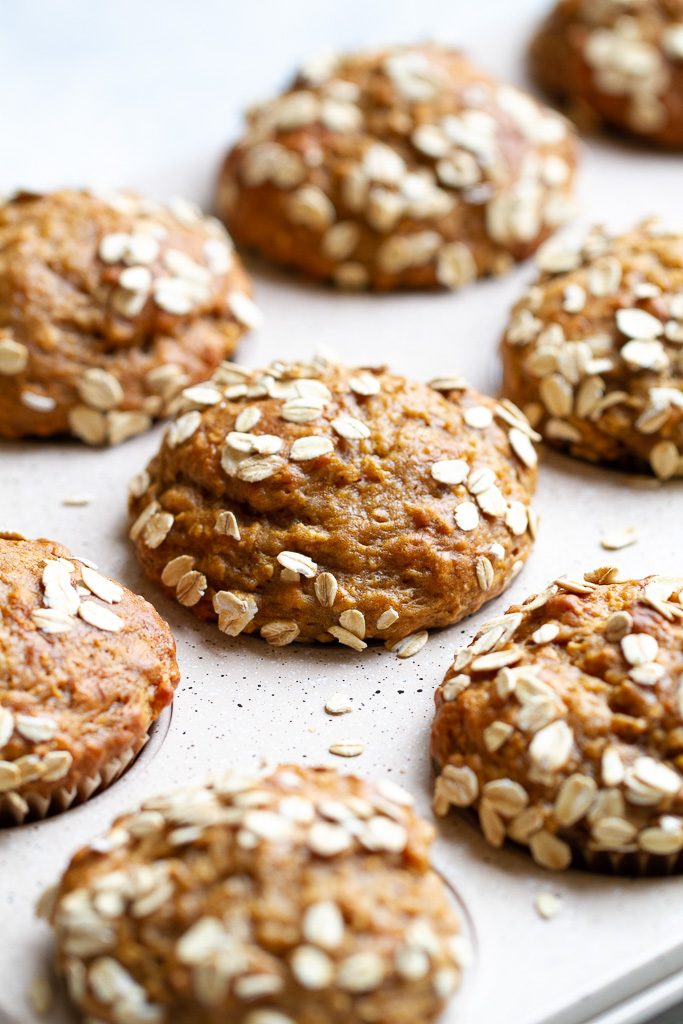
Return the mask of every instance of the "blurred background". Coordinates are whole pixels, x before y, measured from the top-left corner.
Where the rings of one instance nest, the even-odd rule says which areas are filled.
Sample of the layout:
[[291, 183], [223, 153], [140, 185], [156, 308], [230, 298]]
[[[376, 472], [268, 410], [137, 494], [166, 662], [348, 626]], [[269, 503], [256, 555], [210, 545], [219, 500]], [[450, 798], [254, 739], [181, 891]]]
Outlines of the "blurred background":
[[[0, 10], [0, 66], [4, 85], [0, 92], [0, 190], [89, 184], [133, 187], [160, 197], [183, 193], [210, 210], [214, 180], [222, 153], [241, 131], [243, 109], [284, 86], [302, 58], [327, 51], [436, 38], [464, 48], [484, 69], [528, 88], [524, 57], [528, 41], [550, 0], [417, 0], [287, 0], [118, 0], [114, 3], [94, 3], [89, 0], [3, 0]], [[371, 305], [378, 338], [395, 341], [397, 371], [413, 369], [413, 343], [446, 309], [453, 324], [464, 303], [474, 347], [499, 335], [508, 308], [531, 273], [528, 265], [497, 281], [482, 283], [457, 295], [393, 296], [390, 301], [338, 295], [332, 319], [325, 291], [298, 281], [294, 286], [310, 295], [306, 323], [289, 304], [279, 312], [278, 327], [304, 355], [311, 352], [311, 339], [324, 329], [328, 346], [343, 347], [349, 358], [367, 358], [366, 348], [355, 332], [359, 305]], [[585, 216], [619, 227], [642, 215], [679, 210], [678, 156], [648, 152], [626, 144], [601, 140], [585, 149], [577, 194]], [[292, 295], [293, 279], [262, 267], [256, 277], [256, 296], [266, 310], [269, 299]], [[472, 358], [469, 351], [458, 353], [458, 368], [486, 391], [497, 389], [497, 365]], [[242, 349], [242, 360], [251, 364], [261, 353], [252, 337]], [[269, 344], [269, 323], [260, 337]]]
[[489, 70], [519, 79], [518, 55], [545, 0], [485, 0], [477, 6], [466, 0], [421, 0], [409, 3], [398, 0], [287, 0], [118, 0], [114, 4], [84, 0], [3, 0], [0, 34], [0, 60], [5, 84], [0, 93], [0, 123], [2, 127], [0, 188], [98, 180], [156, 190], [182, 190], [206, 201], [210, 194], [212, 171], [225, 143], [239, 132], [242, 110], [257, 98], [267, 96], [285, 83], [299, 60], [312, 53], [377, 44], [433, 38], [464, 45]]

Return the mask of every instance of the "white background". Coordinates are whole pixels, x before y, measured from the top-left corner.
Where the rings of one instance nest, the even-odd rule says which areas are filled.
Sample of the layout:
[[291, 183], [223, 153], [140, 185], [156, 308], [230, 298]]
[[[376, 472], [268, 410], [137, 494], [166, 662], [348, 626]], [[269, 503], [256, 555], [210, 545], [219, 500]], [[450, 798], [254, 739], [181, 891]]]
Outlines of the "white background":
[[[521, 85], [525, 83], [523, 53], [533, 25], [547, 4], [542, 0], [329, 0], [155, 0], [2, 0], [0, 7], [0, 190], [86, 184], [128, 185], [161, 196], [184, 193], [209, 208], [217, 164], [226, 145], [239, 132], [241, 109], [284, 85], [299, 59], [320, 51], [432, 38], [464, 47], [487, 69]], [[405, 768], [422, 788], [420, 804], [427, 808], [425, 736], [433, 689], [448, 661], [448, 652], [471, 628], [469, 623], [438, 635], [422, 658], [398, 666], [375, 655], [362, 672], [351, 657], [312, 659], [293, 651], [282, 667], [256, 643], [221, 645], [210, 632], [193, 626], [187, 615], [162, 600], [158, 605], [175, 627], [187, 687], [180, 692], [169, 738], [147, 774], [160, 785], [186, 777], [176, 758], [195, 715], [205, 715], [207, 698], [226, 730], [202, 737], [203, 758], [194, 755], [193, 771], [243, 752], [324, 760], [327, 744], [341, 730], [367, 740], [370, 752], [356, 764], [361, 771], [404, 771], [400, 741], [405, 737]], [[498, 943], [485, 935], [478, 974], [491, 1007], [510, 1005], [509, 1021], [527, 1021], [519, 1004], [532, 989], [548, 987], [542, 1012], [566, 1003], [594, 967], [596, 987], [606, 981], [605, 947], [614, 948], [613, 962], [636, 965], [659, 943], [682, 889], [662, 882], [636, 886], [580, 877], [550, 881], [517, 855], [491, 856], [477, 838], [453, 826], [465, 849], [441, 844], [440, 854], [485, 932], [495, 932], [496, 913], [502, 916]], [[320, 341], [337, 348], [349, 362], [383, 359], [421, 379], [439, 370], [462, 369], [480, 388], [497, 388], [496, 342], [509, 305], [530, 273], [528, 266], [500, 281], [479, 284], [458, 295], [343, 296], [255, 265], [256, 295], [267, 317], [264, 328], [245, 342], [239, 355], [251, 365], [276, 356], [307, 355]], [[138, 575], [124, 539], [123, 483], [158, 444], [158, 430], [114, 453], [89, 452], [72, 446], [8, 445], [0, 451], [0, 524], [32, 534], [48, 534], [98, 559], [104, 568], [155, 597]], [[537, 549], [513, 593], [518, 598], [559, 571], [580, 571], [601, 561], [598, 539], [603, 527], [635, 521], [642, 532], [639, 545], [622, 553], [618, 563], [634, 574], [673, 570], [679, 557], [680, 491], [673, 485], [655, 493], [629, 489], [620, 478], [549, 457], [538, 495], [545, 520]], [[66, 820], [0, 836], [0, 918], [17, 924], [15, 949], [2, 945], [0, 960], [10, 958], [4, 989], [12, 993], [28, 971], [22, 937], [33, 943], [28, 901], [75, 847], [131, 800], [124, 785], [142, 787], [139, 774]], [[621, 227], [646, 214], [680, 215], [681, 158], [604, 141], [591, 142], [584, 153], [579, 196], [587, 216]], [[361, 708], [340, 727], [322, 720], [322, 696], [334, 687], [357, 691]], [[531, 898], [542, 887], [563, 891], [566, 909], [555, 921], [543, 925], [532, 915]], [[411, 709], [390, 709], [369, 699], [396, 676], [412, 695]], [[60, 500], [75, 493], [92, 493], [94, 503], [85, 510], [64, 510]], [[253, 701], [255, 672], [281, 686]], [[470, 1019], [491, 1024], [478, 992], [467, 998], [480, 1006]], [[24, 1024], [24, 1011], [8, 997], [4, 1008]], [[253, 713], [247, 726], [236, 709], [245, 704]], [[508, 969], [510, 1001], [498, 990]], [[683, 1008], [658, 1022], [681, 1023]], [[243, 722], [236, 736], [230, 715]], [[301, 717], [291, 711], [301, 699]]]

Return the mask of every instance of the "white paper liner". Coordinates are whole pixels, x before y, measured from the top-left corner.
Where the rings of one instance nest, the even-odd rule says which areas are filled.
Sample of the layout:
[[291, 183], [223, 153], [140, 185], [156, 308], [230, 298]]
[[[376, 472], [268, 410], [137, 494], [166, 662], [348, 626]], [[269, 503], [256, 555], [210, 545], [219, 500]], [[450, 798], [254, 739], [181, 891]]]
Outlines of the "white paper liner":
[[52, 814], [61, 813], [88, 800], [92, 796], [106, 789], [122, 775], [135, 759], [149, 739], [148, 733], [141, 740], [107, 762], [93, 775], [85, 777], [76, 784], [57, 788], [48, 794], [11, 792], [0, 794], [0, 827], [18, 825], [42, 819]]

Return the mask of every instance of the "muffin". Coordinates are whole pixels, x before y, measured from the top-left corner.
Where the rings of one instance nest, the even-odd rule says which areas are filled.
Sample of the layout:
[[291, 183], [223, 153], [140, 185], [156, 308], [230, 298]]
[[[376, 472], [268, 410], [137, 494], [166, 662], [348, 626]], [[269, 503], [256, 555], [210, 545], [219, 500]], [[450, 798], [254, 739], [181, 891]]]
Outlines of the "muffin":
[[360, 652], [372, 637], [396, 645], [410, 635], [409, 654], [426, 639], [426, 629], [456, 622], [501, 592], [529, 554], [536, 521], [529, 504], [535, 484], [536, 455], [524, 416], [513, 406], [482, 396], [453, 376], [420, 385], [379, 368], [352, 369], [320, 359], [308, 364], [275, 363], [261, 372], [226, 364], [207, 385], [184, 393], [190, 406], [167, 431], [158, 454], [132, 483], [130, 507], [135, 520], [130, 533], [144, 571], [172, 597], [231, 636], [257, 632], [275, 646], [297, 641], [337, 641]]
[[677, 0], [560, 0], [542, 25], [532, 44], [531, 60], [536, 79], [546, 91], [564, 102], [576, 120], [588, 127], [603, 123], [659, 146], [678, 147], [683, 146], [683, 4]]
[[91, 562], [73, 557], [67, 549], [49, 540], [28, 540], [17, 534], [1, 533], [0, 538], [0, 802], [0, 824], [12, 824], [64, 810], [110, 785], [132, 761], [147, 740], [150, 726], [171, 701], [179, 676], [175, 655], [175, 645], [169, 628], [146, 601], [98, 572]]
[[246, 134], [227, 155], [218, 181], [217, 208], [237, 240], [275, 262], [347, 288], [456, 288], [482, 275], [499, 274], [534, 251], [541, 240], [569, 216], [576, 159], [575, 136], [565, 120], [513, 87], [499, 83], [475, 67], [457, 50], [429, 43], [311, 61], [301, 69], [287, 91], [250, 111]]
[[165, 205], [130, 194], [89, 191], [62, 191], [44, 195], [21, 193], [0, 206], [0, 438], [70, 434], [91, 445], [116, 444], [148, 428], [153, 419], [172, 411], [174, 399], [183, 388], [208, 376], [235, 348], [240, 335], [257, 319], [248, 281], [224, 228], [184, 199]]
[[547, 442], [580, 458], [633, 470], [651, 472], [663, 480], [683, 474], [683, 236], [652, 219], [615, 238], [596, 228], [574, 244], [562, 239], [546, 243], [539, 255], [540, 277], [515, 306], [503, 342], [504, 393], [521, 406]]
[[140, 810], [118, 818], [110, 832], [76, 854], [49, 903], [56, 934], [58, 970], [66, 979], [72, 1000], [83, 1013], [102, 1022], [143, 1021], [158, 1024], [208, 1024], [224, 1020], [236, 1024], [410, 1024], [433, 1021], [459, 983], [465, 945], [445, 887], [429, 864], [432, 828], [414, 814], [409, 795], [391, 783], [372, 784], [328, 770], [283, 766], [264, 778], [250, 779], [233, 774], [215, 783], [146, 801]]
[[615, 583], [616, 570], [604, 566], [578, 581], [562, 577], [547, 589], [482, 627], [469, 647], [459, 650], [437, 693], [431, 748], [439, 773], [435, 791], [435, 812], [444, 816], [451, 806], [476, 808], [483, 833], [492, 846], [501, 847], [507, 838], [528, 848], [537, 865], [557, 871], [574, 865], [623, 874], [664, 874], [683, 870], [683, 607], [681, 601], [683, 578], [654, 577]]

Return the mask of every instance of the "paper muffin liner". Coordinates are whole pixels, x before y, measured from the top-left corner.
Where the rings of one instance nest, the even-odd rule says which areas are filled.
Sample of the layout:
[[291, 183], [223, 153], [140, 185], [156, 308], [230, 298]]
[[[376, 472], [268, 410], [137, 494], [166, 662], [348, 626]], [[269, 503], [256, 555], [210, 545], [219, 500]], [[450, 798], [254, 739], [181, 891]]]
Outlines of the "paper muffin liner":
[[[588, 848], [576, 832], [561, 831], [557, 836], [570, 846], [572, 853], [572, 861], [566, 870], [584, 870], [599, 874], [636, 878], [665, 877], [683, 873], [683, 850], [670, 854], [654, 854], [635, 847], [622, 851], [612, 851]], [[483, 837], [477, 807], [468, 808], [452, 808], [450, 813], [457, 813], [470, 822], [493, 850], [497, 849]], [[514, 840], [510, 836], [506, 836], [505, 845], [520, 852], [534, 863], [528, 844]], [[433, 761], [437, 774], [438, 768]], [[549, 875], [556, 873], [548, 870]]]
[[84, 777], [70, 786], [58, 787], [47, 794], [11, 792], [0, 794], [0, 827], [14, 826], [43, 819], [51, 815], [61, 813], [73, 807], [84, 803], [91, 797], [102, 792], [121, 777], [136, 758], [149, 739], [149, 734], [145, 734], [142, 738], [115, 757], [106, 762], [95, 774]]
[[570, 842], [573, 854], [572, 867], [579, 868], [603, 874], [609, 874], [630, 877], [661, 877], [683, 873], [683, 851], [670, 854], [654, 854], [635, 848], [623, 851], [590, 850]]
[[[592, 849], [583, 842], [584, 838], [561, 830], [557, 836], [570, 846], [572, 853], [571, 863], [566, 870], [584, 870], [599, 874], [627, 877], [663, 877], [683, 872], [683, 851], [670, 854], [653, 854], [634, 846], [622, 851], [613, 851], [601, 849]], [[508, 836], [505, 841], [531, 858], [531, 853], [527, 844], [517, 842]], [[480, 831], [477, 813], [472, 815]]]

